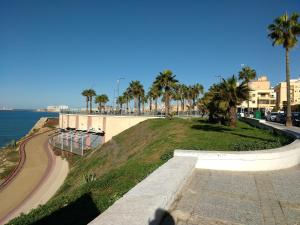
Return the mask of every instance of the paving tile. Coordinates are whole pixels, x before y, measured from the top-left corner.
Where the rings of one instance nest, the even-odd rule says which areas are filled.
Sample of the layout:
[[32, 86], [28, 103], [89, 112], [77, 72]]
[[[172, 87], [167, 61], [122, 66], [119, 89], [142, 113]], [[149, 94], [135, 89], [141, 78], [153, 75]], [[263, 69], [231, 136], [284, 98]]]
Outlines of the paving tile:
[[300, 166], [284, 170], [269, 172], [228, 172], [223, 171], [203, 170], [196, 170], [174, 202], [170, 210], [170, 212], [176, 222], [176, 225], [268, 225], [300, 225]]

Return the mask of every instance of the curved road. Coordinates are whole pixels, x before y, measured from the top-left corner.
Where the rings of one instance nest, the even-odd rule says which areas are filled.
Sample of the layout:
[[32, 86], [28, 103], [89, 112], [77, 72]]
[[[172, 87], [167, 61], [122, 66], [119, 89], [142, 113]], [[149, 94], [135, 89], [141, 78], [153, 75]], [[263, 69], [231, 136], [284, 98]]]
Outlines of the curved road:
[[26, 159], [21, 169], [9, 183], [9, 184], [0, 191], [0, 224], [6, 223], [11, 219], [17, 216], [21, 213], [26, 213], [37, 206], [46, 202], [56, 191], [63, 182], [68, 172], [68, 166], [66, 161], [59, 158], [61, 157], [55, 157], [48, 145], [48, 141], [49, 135], [51, 135], [53, 131], [48, 131], [34, 136], [25, 142], [25, 151]]

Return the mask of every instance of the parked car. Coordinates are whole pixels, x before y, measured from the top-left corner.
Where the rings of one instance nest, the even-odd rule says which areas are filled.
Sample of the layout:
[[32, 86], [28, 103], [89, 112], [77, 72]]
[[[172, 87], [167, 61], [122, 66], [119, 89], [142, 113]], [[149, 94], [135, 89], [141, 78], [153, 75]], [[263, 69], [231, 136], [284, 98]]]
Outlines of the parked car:
[[300, 112], [293, 112], [292, 115], [292, 122], [293, 126], [298, 126], [299, 128], [300, 124]]
[[286, 120], [286, 114], [282, 113], [278, 113], [276, 117], [276, 122], [283, 124], [285, 124]]
[[278, 112], [273, 112], [269, 113], [266, 117], [267, 122], [268, 121], [275, 122], [276, 120], [276, 118], [278, 114]]

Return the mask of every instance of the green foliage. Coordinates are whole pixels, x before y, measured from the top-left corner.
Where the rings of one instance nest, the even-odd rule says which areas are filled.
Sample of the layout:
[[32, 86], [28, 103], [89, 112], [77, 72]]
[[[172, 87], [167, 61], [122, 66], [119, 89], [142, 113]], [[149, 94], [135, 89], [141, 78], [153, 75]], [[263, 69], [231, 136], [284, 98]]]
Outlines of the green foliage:
[[234, 144], [233, 149], [235, 151], [249, 151], [265, 149], [270, 149], [275, 148], [281, 145], [280, 141], [278, 140], [271, 142], [262, 142], [264, 143], [258, 142], [250, 142]]
[[297, 13], [293, 13], [290, 17], [286, 12], [284, 15], [277, 17], [274, 21], [274, 23], [269, 25], [268, 28], [269, 32], [268, 36], [272, 41], [273, 46], [276, 45], [281, 45], [287, 50], [292, 48], [296, 46], [300, 32], [300, 24], [298, 21], [299, 16]]
[[172, 158], [173, 156], [173, 151], [169, 151], [171, 152], [163, 153], [165, 154], [161, 155], [160, 159], [165, 162]]
[[85, 174], [84, 177], [86, 183], [90, 183], [95, 181], [96, 179], [96, 174], [94, 173], [87, 173], [89, 174]]
[[225, 125], [229, 125], [235, 127], [236, 125], [236, 109], [237, 105], [241, 104], [243, 101], [248, 99], [249, 93], [249, 89], [246, 81], [242, 81], [239, 85], [237, 78], [233, 74], [233, 76], [227, 79], [228, 80], [223, 79], [221, 83], [217, 84], [213, 84], [209, 90], [204, 96], [200, 102], [200, 107], [202, 107], [202, 110], [209, 110], [209, 120], [212, 122], [220, 122]]
[[168, 118], [171, 116], [170, 113], [170, 102], [172, 94], [172, 93], [178, 82], [179, 81], [174, 78], [176, 77], [171, 70], [164, 70], [164, 71], [159, 73], [156, 78], [154, 82], [153, 81], [153, 86], [162, 93], [164, 99], [165, 105], [165, 113]]
[[141, 114], [140, 113], [140, 105], [142, 96], [144, 96], [144, 92], [145, 93], [143, 85], [137, 80], [133, 81], [131, 81], [127, 90], [128, 95], [134, 98], [134, 105], [135, 113]]
[[240, 80], [244, 80], [247, 84], [248, 83], [252, 80], [255, 79], [256, 75], [256, 71], [250, 67], [249, 66], [245, 66], [245, 68], [244, 66], [240, 72], [239, 70], [239, 75], [238, 75]]

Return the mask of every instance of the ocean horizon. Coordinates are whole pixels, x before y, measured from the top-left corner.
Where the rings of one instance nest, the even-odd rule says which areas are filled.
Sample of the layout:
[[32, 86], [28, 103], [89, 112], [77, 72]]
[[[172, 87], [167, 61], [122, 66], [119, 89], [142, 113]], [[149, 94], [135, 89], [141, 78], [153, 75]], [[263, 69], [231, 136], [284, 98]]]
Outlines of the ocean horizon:
[[29, 110], [15, 109], [17, 110], [0, 111], [0, 149], [8, 144], [13, 140], [18, 140], [27, 134], [41, 117], [58, 117], [59, 113], [51, 112], [38, 112], [34, 110]]

